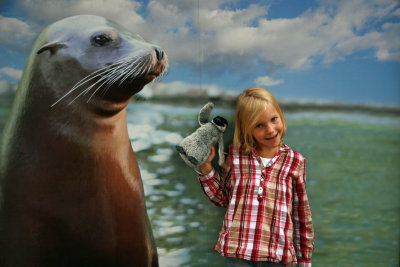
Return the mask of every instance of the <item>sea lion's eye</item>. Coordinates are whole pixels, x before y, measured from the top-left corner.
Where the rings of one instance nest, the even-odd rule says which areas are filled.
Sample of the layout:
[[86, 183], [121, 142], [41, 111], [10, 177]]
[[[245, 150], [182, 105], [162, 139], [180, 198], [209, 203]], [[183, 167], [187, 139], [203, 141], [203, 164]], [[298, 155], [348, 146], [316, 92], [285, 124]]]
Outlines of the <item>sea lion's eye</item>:
[[97, 35], [93, 37], [92, 38], [92, 44], [96, 46], [103, 46], [112, 41], [112, 38], [109, 38], [111, 37], [105, 34], [99, 34], [101, 35]]

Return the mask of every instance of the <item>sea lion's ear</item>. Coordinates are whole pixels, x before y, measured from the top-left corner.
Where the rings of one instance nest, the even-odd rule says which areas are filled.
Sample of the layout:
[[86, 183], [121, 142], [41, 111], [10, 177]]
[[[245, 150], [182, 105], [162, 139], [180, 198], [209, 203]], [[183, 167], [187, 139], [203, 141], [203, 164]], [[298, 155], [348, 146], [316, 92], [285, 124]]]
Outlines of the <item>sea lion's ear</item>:
[[42, 46], [37, 52], [37, 54], [41, 54], [43, 52], [47, 50], [49, 50], [51, 54], [52, 55], [58, 51], [59, 49], [67, 47], [67, 45], [54, 42], [56, 43], [47, 43]]

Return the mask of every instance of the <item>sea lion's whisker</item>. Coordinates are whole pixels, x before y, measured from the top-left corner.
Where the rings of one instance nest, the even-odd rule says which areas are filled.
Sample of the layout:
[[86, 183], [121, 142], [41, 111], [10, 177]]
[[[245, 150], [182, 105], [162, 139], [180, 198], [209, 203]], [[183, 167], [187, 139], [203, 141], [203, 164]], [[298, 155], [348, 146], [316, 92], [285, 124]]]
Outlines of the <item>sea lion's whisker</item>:
[[[119, 77], [123, 76], [124, 75], [121, 71], [121, 73], [117, 73], [112, 76], [105, 81], [106, 85], [107, 86], [104, 86], [102, 91], [101, 94], [102, 96], [106, 96], [105, 95], [108, 90], [114, 83], [114, 81], [117, 81]], [[90, 98], [94, 96], [93, 95], [99, 90], [96, 90], [96, 92], [94, 92]], [[100, 88], [101, 87], [97, 88], [100, 89]]]
[[76, 87], [78, 87], [83, 84], [89, 81], [90, 81], [95, 78], [107, 72], [111, 66], [107, 66], [105, 67], [100, 69], [94, 72], [93, 72], [82, 79], [77, 83], [76, 84], [71, 90], [75, 88]]
[[[120, 85], [127, 79], [131, 76], [130, 75], [128, 72], [128, 71], [131, 67], [131, 65], [133, 65], [137, 64], [137, 60], [136, 59], [133, 63], [129, 64], [128, 63], [130, 62], [126, 62], [124, 66], [117, 72], [118, 71], [111, 73], [111, 74], [108, 80], [107, 86], [103, 89], [102, 95], [106, 95], [105, 94], [111, 86], [117, 82]], [[132, 71], [136, 72], [136, 68], [137, 68], [136, 66], [135, 69]]]
[[[79, 81], [65, 94], [50, 106], [52, 107], [58, 103], [73, 92], [81, 86], [99, 76], [107, 72], [110, 66], [117, 65], [115, 64], [108, 66], [100, 69], [86, 76]], [[72, 103], [73, 101], [72, 102], [69, 103]]]
[[[123, 69], [118, 73], [115, 73], [114, 77], [110, 77], [109, 82], [111, 83], [109, 84], [114, 84], [114, 83], [119, 80], [123, 80], [129, 75], [125, 74], [127, 73], [127, 69], [128, 69], [126, 65], [125, 65]], [[118, 84], [122, 84], [121, 82]]]
[[[120, 66], [119, 65], [125, 60], [123, 59], [111, 65], [102, 68], [92, 73], [85, 77], [81, 80], [65, 95], [60, 99], [56, 102], [58, 102], [64, 98], [79, 87], [92, 80], [95, 78], [101, 77], [101, 78], [89, 87], [84, 90], [70, 102], [69, 101], [69, 105], [73, 103], [76, 99], [83, 95], [86, 95], [92, 88], [98, 84], [103, 81], [107, 81], [107, 78], [110, 73], [110, 71], [114, 71], [116, 69], [113, 67], [117, 67], [117, 70]], [[104, 83], [99, 86], [101, 87]]]
[[75, 91], [95, 79], [99, 79], [93, 84], [83, 90], [71, 101], [69, 103], [70, 106], [75, 100], [91, 91], [96, 87], [96, 88], [87, 101], [88, 103], [96, 93], [102, 88], [102, 95], [104, 95], [112, 85], [118, 82], [119, 85], [123, 84], [127, 79], [134, 79], [134, 78], [150, 72], [153, 64], [153, 60], [151, 55], [142, 57], [146, 50], [138, 51], [129, 57], [123, 58], [111, 64], [89, 74], [76, 83], [72, 88], [55, 102], [50, 106], [52, 107], [61, 101]]
[[[100, 79], [90, 86], [88, 87], [84, 90], [69, 103], [70, 104], [71, 104], [78, 98], [83, 95], [85, 95], [94, 87], [100, 83], [102, 83], [99, 87], [103, 86], [104, 83], [107, 82], [108, 77], [110, 69], [109, 68], [110, 66], [103, 68], [104, 71], [97, 75], [89, 79], [90, 80], [94, 79], [92, 78], [96, 78], [100, 77]], [[115, 65], [114, 63], [112, 66]]]
[[135, 59], [135, 60], [131, 62], [127, 61], [123, 63], [125, 64], [117, 71], [115, 71], [111, 72], [107, 81], [107, 85], [103, 88], [101, 95], [105, 95], [110, 87], [117, 82], [120, 86], [124, 81], [129, 78], [133, 78], [138, 76], [143, 72], [142, 70], [143, 68], [142, 63], [143, 59]]
[[139, 72], [137, 71], [140, 70], [142, 67], [142, 63], [143, 59], [137, 58], [134, 61], [130, 62], [126, 62], [126, 63], [123, 70], [119, 76], [116, 76], [112, 79], [110, 79], [110, 82], [113, 83], [119, 80], [119, 85], [121, 85], [126, 79], [131, 78], [138, 76]]
[[95, 86], [99, 83], [103, 81], [105, 79], [99, 79], [99, 80], [90, 86], [88, 87], [79, 94], [71, 101], [67, 104], [70, 105], [78, 98], [83, 95], [85, 95]]
[[133, 68], [131, 66], [127, 66], [126, 70], [127, 69], [130, 69], [123, 78], [120, 79], [119, 84], [121, 85], [126, 79], [135, 77], [140, 75], [143, 72], [141, 71], [142, 67], [141, 66], [137, 66]]
[[88, 104], [91, 99], [102, 86], [107, 83], [108, 79], [105, 78], [107, 77], [105, 77], [103, 82], [99, 85], [91, 95], [87, 101]]
[[[108, 83], [110, 82], [110, 77], [112, 77], [116, 75], [119, 75], [120, 76], [124, 74], [123, 64], [125, 64], [126, 59], [124, 59], [119, 61], [119, 64], [113, 64], [112, 66], [118, 65], [117, 68], [113, 68], [109, 69], [108, 73], [107, 73], [97, 82], [93, 85], [91, 86], [89, 90], [91, 90], [91, 88], [98, 83], [98, 82], [103, 81], [96, 89], [91, 95], [87, 101], [87, 103], [91, 100], [94, 95], [100, 90], [103, 85], [107, 84], [106, 88], [104, 91], [104, 95], [107, 90], [112, 84]], [[85, 93], [86, 94], [88, 91]]]

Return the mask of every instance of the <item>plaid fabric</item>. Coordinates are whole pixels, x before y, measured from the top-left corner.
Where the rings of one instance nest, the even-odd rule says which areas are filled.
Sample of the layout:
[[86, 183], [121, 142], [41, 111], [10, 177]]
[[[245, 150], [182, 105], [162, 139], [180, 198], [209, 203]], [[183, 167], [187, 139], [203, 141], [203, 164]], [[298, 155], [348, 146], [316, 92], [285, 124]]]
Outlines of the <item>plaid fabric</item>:
[[203, 190], [212, 203], [218, 206], [228, 207], [215, 249], [223, 256], [241, 258], [254, 261], [268, 261], [301, 266], [311, 266], [311, 258], [314, 245], [314, 234], [310, 209], [306, 192], [306, 177], [305, 158], [284, 144], [276, 155], [265, 168], [255, 149], [248, 156], [236, 151], [230, 147], [225, 163], [221, 168], [220, 175], [213, 170], [207, 175], [199, 177]]

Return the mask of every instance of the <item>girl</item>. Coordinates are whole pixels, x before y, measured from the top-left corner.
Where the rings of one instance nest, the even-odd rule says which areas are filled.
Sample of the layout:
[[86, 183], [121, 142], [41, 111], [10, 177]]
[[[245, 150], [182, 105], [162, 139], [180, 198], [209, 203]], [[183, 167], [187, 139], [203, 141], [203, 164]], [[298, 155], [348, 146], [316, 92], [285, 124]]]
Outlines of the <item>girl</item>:
[[201, 173], [199, 179], [203, 190], [213, 204], [219, 206], [228, 207], [215, 249], [223, 256], [227, 257], [228, 266], [281, 266], [288, 265], [311, 266], [311, 258], [314, 245], [314, 234], [310, 209], [306, 191], [306, 177], [305, 158], [282, 143], [286, 130], [286, 122], [281, 109], [273, 95], [263, 88], [251, 88], [244, 91], [237, 99], [235, 132], [233, 145], [229, 149], [225, 162], [218, 174], [213, 168], [211, 162], [215, 155], [215, 149], [211, 148], [211, 154], [207, 161], [200, 167]]

